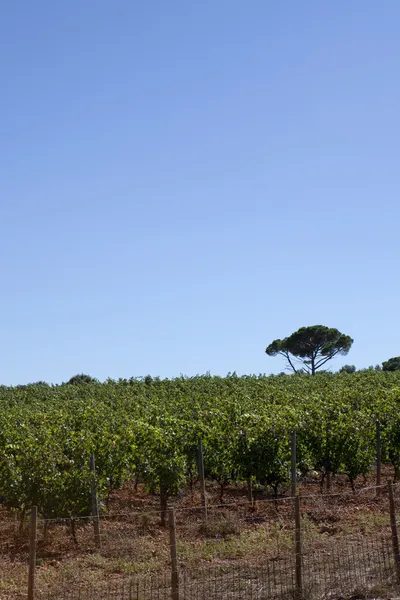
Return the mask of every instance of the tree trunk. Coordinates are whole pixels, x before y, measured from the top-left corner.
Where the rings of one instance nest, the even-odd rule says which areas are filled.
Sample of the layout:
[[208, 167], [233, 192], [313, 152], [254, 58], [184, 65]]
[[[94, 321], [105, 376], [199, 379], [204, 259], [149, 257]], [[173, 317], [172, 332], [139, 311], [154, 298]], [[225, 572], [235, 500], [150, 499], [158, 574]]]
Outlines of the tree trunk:
[[72, 538], [75, 545], [77, 546], [78, 544], [76, 533], [75, 520], [72, 518], [70, 521], [70, 534]]
[[220, 504], [222, 504], [223, 500], [224, 491], [225, 485], [224, 481], [223, 483], [220, 483]]
[[251, 477], [248, 477], [247, 480], [247, 488], [248, 500], [253, 506], [253, 497], [252, 484]]
[[194, 476], [190, 475], [189, 483], [190, 487], [190, 492], [191, 500], [193, 503], [193, 477]]
[[327, 482], [327, 491], [330, 491], [331, 487], [331, 472], [328, 470], [326, 474]]
[[354, 494], [356, 490], [355, 489], [355, 482], [353, 478], [348, 474], [347, 475], [348, 477], [350, 482], [351, 488], [353, 492]]
[[43, 533], [43, 540], [45, 544], [47, 542], [48, 526], [48, 521], [46, 521], [44, 522]]
[[168, 490], [166, 486], [162, 485], [160, 487], [160, 508], [161, 524], [164, 528], [166, 525], [167, 514], [168, 498]]

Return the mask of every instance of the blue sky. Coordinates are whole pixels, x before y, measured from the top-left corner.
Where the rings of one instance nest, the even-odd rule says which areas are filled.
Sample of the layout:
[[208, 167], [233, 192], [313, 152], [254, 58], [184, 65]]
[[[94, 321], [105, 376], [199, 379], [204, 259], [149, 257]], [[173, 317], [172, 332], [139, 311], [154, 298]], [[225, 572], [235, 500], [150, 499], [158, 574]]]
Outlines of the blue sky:
[[0, 194], [2, 214], [1, 250], [1, 383], [14, 384], [40, 380], [60, 382], [81, 371], [102, 379], [150, 374], [171, 377], [183, 374], [280, 372], [284, 361], [267, 357], [263, 350], [274, 338], [286, 336], [300, 326], [321, 323], [338, 328], [356, 340], [348, 358], [335, 361], [335, 368], [347, 362], [363, 368], [400, 354], [399, 297], [400, 155], [400, 3], [396, 0], [285, 1], [281, 2], [222, 0], [151, 2], [90, 0], [6, 2], [0, 21]]

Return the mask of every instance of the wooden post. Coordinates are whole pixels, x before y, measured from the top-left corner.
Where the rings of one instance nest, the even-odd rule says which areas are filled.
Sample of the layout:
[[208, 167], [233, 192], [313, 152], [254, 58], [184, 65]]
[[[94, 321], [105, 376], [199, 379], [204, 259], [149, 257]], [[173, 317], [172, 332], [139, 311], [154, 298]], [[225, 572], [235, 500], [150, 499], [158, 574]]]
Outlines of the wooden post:
[[294, 430], [291, 434], [291, 496], [294, 497], [296, 496], [296, 482], [297, 476], [296, 453], [296, 433]]
[[204, 463], [203, 452], [202, 442], [200, 439], [198, 442], [198, 468], [200, 484], [201, 494], [201, 498], [203, 510], [204, 518], [207, 519], [207, 501], [205, 487]]
[[36, 560], [37, 538], [37, 507], [35, 506], [31, 508], [30, 525], [30, 541], [29, 562], [28, 585], [28, 600], [34, 600], [35, 594], [35, 582]]
[[379, 419], [376, 422], [376, 495], [379, 496], [381, 492], [381, 449], [380, 426]]
[[301, 528], [300, 496], [296, 496], [295, 501], [295, 552], [296, 554], [295, 559], [296, 570], [295, 574], [296, 590], [296, 596], [297, 600], [300, 600], [302, 597], [302, 551]]
[[90, 459], [91, 481], [92, 512], [93, 523], [95, 544], [96, 548], [100, 549], [101, 545], [100, 532], [99, 516], [98, 501], [97, 496], [96, 481], [95, 458], [94, 453], [92, 453]]
[[168, 518], [170, 541], [171, 570], [171, 600], [179, 600], [179, 579], [178, 566], [177, 555], [176, 532], [176, 528], [175, 511], [173, 507], [168, 507]]
[[395, 563], [397, 582], [400, 583], [400, 563], [399, 544], [397, 528], [396, 520], [395, 505], [394, 500], [393, 485], [392, 480], [388, 480], [387, 485], [388, 485], [389, 499], [390, 518], [393, 548]]

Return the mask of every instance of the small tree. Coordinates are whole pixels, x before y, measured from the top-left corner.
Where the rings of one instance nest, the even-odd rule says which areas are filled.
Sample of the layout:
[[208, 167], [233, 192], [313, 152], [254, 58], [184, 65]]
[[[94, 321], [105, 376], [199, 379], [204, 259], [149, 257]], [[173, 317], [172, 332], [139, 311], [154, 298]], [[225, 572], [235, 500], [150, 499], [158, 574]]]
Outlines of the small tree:
[[395, 371], [400, 370], [400, 357], [394, 357], [382, 363], [382, 370], [385, 371]]
[[345, 373], [352, 374], [356, 372], [356, 368], [355, 365], [344, 365], [339, 371], [339, 373]]
[[286, 338], [274, 340], [266, 349], [266, 353], [270, 356], [275, 356], [279, 354], [285, 357], [290, 368], [296, 373], [300, 371], [295, 366], [295, 362], [301, 363], [302, 367], [307, 372], [312, 375], [326, 363], [337, 355], [347, 355], [352, 345], [353, 341], [351, 337], [340, 332], [339, 330], [320, 325], [303, 327]]
[[67, 382], [70, 384], [78, 384], [91, 383], [95, 381], [95, 379], [88, 375], [84, 374], [78, 374], [74, 376]]

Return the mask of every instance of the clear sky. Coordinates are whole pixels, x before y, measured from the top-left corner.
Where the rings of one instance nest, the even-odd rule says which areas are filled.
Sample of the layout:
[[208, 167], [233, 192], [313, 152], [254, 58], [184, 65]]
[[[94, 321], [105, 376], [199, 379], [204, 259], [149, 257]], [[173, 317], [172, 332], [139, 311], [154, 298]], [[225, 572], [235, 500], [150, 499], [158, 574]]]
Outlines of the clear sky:
[[280, 372], [284, 360], [266, 357], [264, 349], [275, 338], [284, 337], [302, 325], [323, 324], [336, 327], [356, 340], [348, 358], [335, 361], [334, 369], [347, 362], [361, 368], [400, 354], [399, 302], [400, 298], [400, 2], [396, 0], [281, 1], [251, 0], [158, 0], [138, 2], [131, 0], [26, 0], [3, 3], [0, 21], [0, 75], [1, 327], [0, 384], [14, 384], [40, 380], [59, 383], [82, 371], [100, 379], [150, 374], [169, 377], [209, 372], [214, 374]]

